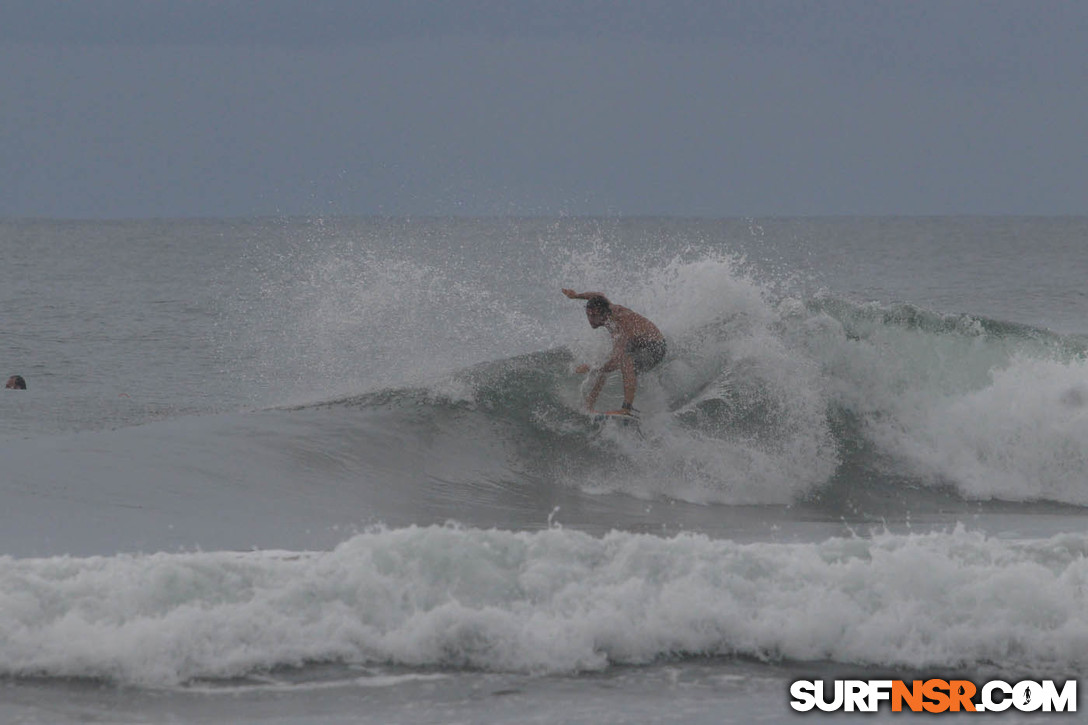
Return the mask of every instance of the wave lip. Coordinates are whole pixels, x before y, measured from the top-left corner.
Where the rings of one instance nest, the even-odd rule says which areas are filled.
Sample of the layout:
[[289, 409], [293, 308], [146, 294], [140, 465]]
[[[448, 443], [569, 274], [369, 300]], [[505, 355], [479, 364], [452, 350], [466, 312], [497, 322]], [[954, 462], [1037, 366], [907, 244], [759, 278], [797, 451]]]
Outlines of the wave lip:
[[688, 534], [669, 538], [618, 532], [599, 537], [560, 529], [520, 533], [446, 526], [373, 531], [353, 537], [330, 552], [189, 553], [85, 558], [0, 559], [0, 671], [3, 675], [96, 678], [137, 685], [172, 686], [204, 678], [231, 678], [282, 667], [329, 662], [565, 674], [685, 656], [751, 656], [766, 660], [821, 661], [889, 667], [982, 667], [1069, 675], [1088, 665], [1088, 535], [1066, 535], [1029, 543], [1000, 540], [959, 529], [947, 533], [829, 540], [817, 544], [737, 543]]

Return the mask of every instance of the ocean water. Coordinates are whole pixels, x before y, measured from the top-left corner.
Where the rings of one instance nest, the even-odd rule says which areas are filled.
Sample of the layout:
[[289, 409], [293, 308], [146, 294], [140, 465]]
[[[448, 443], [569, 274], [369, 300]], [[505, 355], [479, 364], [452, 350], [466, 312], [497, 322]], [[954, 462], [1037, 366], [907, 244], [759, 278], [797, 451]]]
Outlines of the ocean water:
[[[0, 222], [0, 378], [21, 373], [30, 389], [0, 394], [0, 723], [738, 723], [795, 721], [787, 691], [795, 678], [1083, 679], [1088, 658], [1088, 218], [602, 219], [313, 219]], [[573, 367], [605, 356], [609, 341], [559, 288], [595, 289], [655, 320], [670, 342], [667, 360], [640, 380], [638, 427], [595, 422], [580, 411], [585, 382]], [[621, 400], [615, 380], [602, 393], [603, 406]], [[1008, 712], [1003, 723], [1047, 720]], [[876, 722], [913, 718], [883, 711]]]

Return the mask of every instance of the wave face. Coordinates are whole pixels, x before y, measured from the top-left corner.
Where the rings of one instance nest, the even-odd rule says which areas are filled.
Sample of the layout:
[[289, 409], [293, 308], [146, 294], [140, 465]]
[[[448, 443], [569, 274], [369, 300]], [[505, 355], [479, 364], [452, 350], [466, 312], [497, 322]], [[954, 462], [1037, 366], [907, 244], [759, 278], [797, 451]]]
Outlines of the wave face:
[[[618, 491], [642, 497], [663, 496], [697, 503], [786, 504], [884, 487], [952, 490], [960, 499], [1088, 503], [1083, 477], [1088, 461], [1088, 338], [975, 315], [940, 312], [905, 303], [864, 303], [824, 291], [809, 293], [793, 272], [770, 272], [735, 255], [696, 244], [680, 251], [649, 247], [638, 252], [590, 237], [573, 246], [549, 240], [546, 228], [541, 241], [522, 250], [523, 263], [536, 277], [517, 277], [519, 295], [538, 305], [534, 310], [485, 291], [506, 289], [488, 267], [456, 266], [458, 285], [436, 287], [418, 267], [368, 251], [365, 268], [325, 260], [315, 267], [340, 271], [324, 279], [320, 299], [291, 314], [306, 324], [293, 328], [327, 362], [354, 359], [358, 350], [336, 348], [344, 334], [343, 315], [322, 301], [356, 277], [373, 280], [368, 296], [419, 287], [441, 316], [407, 319], [401, 306], [368, 317], [365, 328], [371, 338], [398, 346], [390, 359], [410, 359], [417, 384], [389, 383], [390, 366], [381, 363], [359, 389], [382, 391], [368, 395], [331, 396], [331, 404], [418, 413], [421, 404], [438, 417], [460, 416], [468, 448], [472, 436], [483, 435], [514, 454], [505, 456], [512, 477], [528, 474], [591, 492]], [[607, 336], [585, 325], [580, 306], [539, 285], [539, 278], [563, 280], [580, 289], [624, 290], [621, 302], [653, 319], [669, 338], [669, 358], [641, 381], [636, 406], [642, 411], [641, 434], [592, 427], [577, 414], [583, 383], [573, 372], [575, 363], [599, 361], [607, 352]], [[600, 397], [608, 408], [622, 395], [615, 379]], [[412, 347], [422, 337], [440, 344], [424, 356]], [[494, 352], [513, 347], [525, 352], [512, 358]]]
[[483, 531], [446, 526], [373, 531], [355, 536], [329, 552], [198, 553], [16, 560], [0, 558], [0, 674], [97, 678], [127, 684], [171, 686], [199, 679], [226, 679], [307, 663], [382, 664], [540, 673], [570, 673], [676, 657], [740, 655], [775, 661], [829, 661], [854, 665], [923, 668], [979, 667], [998, 663], [1021, 672], [1082, 670], [1088, 645], [1087, 536], [1070, 534], [1031, 543], [1006, 542], [959, 530], [943, 534], [827, 540], [819, 544], [740, 544], [690, 534], [671, 538], [616, 532], [600, 537], [559, 529], [534, 532]]
[[[863, 305], [828, 297], [803, 302], [789, 297], [772, 302], [757, 294], [753, 305], [671, 334], [668, 359], [640, 382], [638, 428], [595, 423], [579, 411], [584, 381], [572, 371], [575, 363], [596, 353], [593, 349], [563, 348], [475, 365], [420, 388], [394, 388], [302, 408], [334, 417], [379, 415], [387, 428], [413, 427], [410, 436], [440, 435], [443, 450], [479, 450], [491, 466], [496, 450], [505, 469], [492, 475], [570, 487], [591, 492], [621, 492], [644, 498], [665, 497], [697, 503], [787, 504], [891, 490], [950, 491], [965, 500], [1043, 501], [1088, 505], [1083, 471], [1088, 470], [1088, 370], [1085, 339], [966, 315], [941, 315], [906, 305]], [[602, 399], [619, 399], [618, 379], [606, 386]]]

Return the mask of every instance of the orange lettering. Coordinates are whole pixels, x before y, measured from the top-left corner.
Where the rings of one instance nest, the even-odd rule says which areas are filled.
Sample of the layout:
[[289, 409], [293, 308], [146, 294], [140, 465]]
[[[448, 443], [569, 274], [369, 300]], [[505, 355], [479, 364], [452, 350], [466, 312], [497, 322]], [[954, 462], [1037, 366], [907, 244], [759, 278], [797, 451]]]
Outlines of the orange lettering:
[[974, 712], [976, 709], [971, 699], [975, 695], [976, 689], [975, 685], [971, 682], [966, 680], [954, 680], [950, 682], [950, 709], [954, 712], [959, 712], [962, 705], [964, 711]]
[[923, 685], [922, 694], [931, 701], [924, 703], [924, 708], [927, 712], [938, 713], [945, 712], [949, 707], [950, 698], [944, 693], [949, 690], [949, 684], [947, 681], [938, 679], [929, 679]]
[[901, 680], [897, 680], [892, 683], [891, 702], [891, 708], [893, 712], [901, 712], [904, 700], [912, 712], [921, 712], [923, 708], [922, 682], [918, 680], [914, 680], [912, 684], [912, 689], [908, 689], [905, 683]]

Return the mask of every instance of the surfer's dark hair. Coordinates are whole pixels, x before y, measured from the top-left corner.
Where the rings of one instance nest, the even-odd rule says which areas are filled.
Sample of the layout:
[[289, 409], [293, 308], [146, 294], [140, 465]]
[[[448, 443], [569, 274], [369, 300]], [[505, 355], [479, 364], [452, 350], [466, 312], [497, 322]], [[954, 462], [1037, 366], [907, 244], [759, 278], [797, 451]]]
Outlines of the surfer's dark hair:
[[598, 311], [607, 313], [611, 313], [611, 306], [609, 300], [603, 296], [594, 296], [589, 299], [586, 304], [586, 311]]

